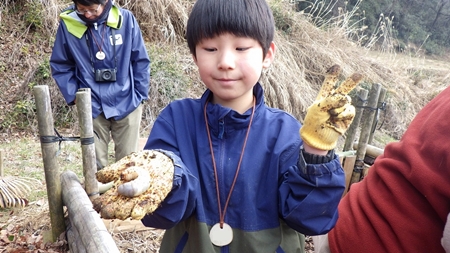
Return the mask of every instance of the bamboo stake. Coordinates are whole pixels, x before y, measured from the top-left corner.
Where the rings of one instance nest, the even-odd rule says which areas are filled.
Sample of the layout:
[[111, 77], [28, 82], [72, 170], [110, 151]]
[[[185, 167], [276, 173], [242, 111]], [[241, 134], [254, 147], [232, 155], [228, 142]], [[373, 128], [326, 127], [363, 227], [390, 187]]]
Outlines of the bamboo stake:
[[97, 172], [96, 159], [94, 140], [93, 126], [92, 117], [91, 96], [91, 92], [89, 88], [79, 89], [76, 95], [77, 107], [79, 119], [81, 144], [82, 151], [83, 171], [84, 176], [85, 188], [86, 192], [91, 200], [99, 196], [99, 192], [98, 183], [96, 179], [95, 173]]
[[59, 235], [65, 231], [65, 226], [62, 200], [61, 193], [60, 173], [56, 158], [58, 147], [57, 142], [47, 141], [43, 141], [43, 137], [54, 137], [54, 124], [52, 114], [51, 103], [48, 86], [44, 85], [38, 85], [33, 88], [36, 102], [36, 106], [38, 121], [39, 134], [41, 138], [41, 145], [47, 192], [52, 230], [52, 238], [55, 242]]
[[380, 92], [381, 86], [380, 84], [374, 83], [371, 89], [369, 99], [367, 104], [369, 109], [366, 113], [367, 117], [365, 118], [364, 123], [361, 130], [357, 152], [356, 157], [355, 165], [350, 183], [350, 188], [352, 184], [361, 181], [361, 175], [364, 165], [364, 157], [366, 153], [367, 143], [369, 138], [369, 134], [372, 128], [373, 118], [376, 112], [371, 108], [376, 108]]
[[[373, 141], [374, 134], [376, 129], [375, 129], [378, 122], [378, 117], [374, 117], [373, 120], [372, 127], [368, 141], [368, 144], [371, 144]], [[377, 108], [379, 108], [379, 106], [385, 102], [385, 99], [387, 91], [385, 88], [381, 88], [379, 97], [377, 105]], [[376, 115], [379, 116], [379, 109], [377, 109]]]
[[362, 116], [364, 111], [363, 106], [365, 106], [367, 101], [368, 91], [365, 89], [360, 89], [358, 94], [358, 98], [359, 98], [356, 104], [355, 112], [355, 116], [353, 121], [348, 130], [347, 130], [345, 142], [343, 150], [344, 151], [352, 150], [352, 143], [354, 142], [357, 130], [359, 127]]

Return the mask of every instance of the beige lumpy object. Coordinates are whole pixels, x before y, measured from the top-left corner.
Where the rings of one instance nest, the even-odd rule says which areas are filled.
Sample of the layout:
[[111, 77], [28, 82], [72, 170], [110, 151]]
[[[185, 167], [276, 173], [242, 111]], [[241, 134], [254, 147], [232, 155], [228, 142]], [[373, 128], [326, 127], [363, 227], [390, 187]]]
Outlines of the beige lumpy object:
[[[100, 213], [101, 217], [107, 219], [119, 219], [124, 220], [131, 217], [133, 219], [141, 219], [147, 214], [154, 212], [160, 205], [171, 190], [173, 183], [174, 165], [172, 159], [161, 152], [154, 150], [144, 150], [131, 154], [108, 166], [96, 173], [97, 180], [102, 183], [106, 183], [114, 181], [113, 187], [92, 201], [95, 210]], [[127, 169], [135, 167], [140, 168], [140, 174], [143, 170], [149, 174], [150, 185], [143, 193], [135, 197], [129, 197], [119, 194], [118, 189], [122, 184], [130, 183], [127, 178], [123, 176]], [[134, 181], [138, 184], [140, 183], [139, 179]], [[134, 186], [139, 188], [139, 185]]]

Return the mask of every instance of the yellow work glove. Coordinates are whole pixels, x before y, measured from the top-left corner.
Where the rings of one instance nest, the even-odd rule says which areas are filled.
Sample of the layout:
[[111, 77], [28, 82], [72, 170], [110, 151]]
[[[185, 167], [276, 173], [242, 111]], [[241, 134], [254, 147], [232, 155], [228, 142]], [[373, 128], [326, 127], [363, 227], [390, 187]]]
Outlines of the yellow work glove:
[[164, 153], [154, 150], [143, 150], [131, 154], [104, 168], [96, 173], [96, 177], [99, 182], [104, 183], [114, 181], [113, 186], [103, 194], [93, 200], [93, 207], [100, 215], [103, 219], [118, 219], [123, 220], [130, 218], [140, 220], [147, 214], [151, 213], [156, 210], [171, 190], [173, 184], [174, 164], [172, 159]]
[[355, 108], [351, 104], [351, 99], [347, 94], [356, 87], [356, 86], [362, 79], [362, 75], [358, 74], [354, 74], [343, 82], [340, 86], [335, 88], [341, 69], [339, 65], [333, 65], [327, 72], [321, 89], [315, 101], [307, 110], [303, 125], [300, 131], [301, 137], [305, 143], [312, 147], [322, 150], [330, 150], [335, 148], [338, 138], [345, 133], [349, 126], [352, 122], [355, 115]]

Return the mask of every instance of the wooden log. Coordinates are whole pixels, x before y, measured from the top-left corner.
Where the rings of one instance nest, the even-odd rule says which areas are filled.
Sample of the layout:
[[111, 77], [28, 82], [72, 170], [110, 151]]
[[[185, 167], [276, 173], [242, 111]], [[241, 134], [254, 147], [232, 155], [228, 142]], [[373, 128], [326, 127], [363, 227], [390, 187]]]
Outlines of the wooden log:
[[69, 247], [71, 253], [86, 253], [86, 250], [83, 244], [81, 243], [80, 238], [76, 230], [72, 225], [71, 228], [70, 226], [66, 232], [66, 235]]
[[[75, 173], [69, 170], [61, 173], [61, 178], [63, 193], [63, 201], [67, 208], [70, 221], [77, 234], [81, 240], [82, 244], [87, 252], [106, 253], [110, 253], [119, 252], [119, 251], [112, 237], [106, 228], [99, 214], [93, 209], [92, 204], [81, 184]], [[79, 244], [76, 245], [80, 248]]]
[[89, 88], [79, 89], [76, 94], [77, 108], [79, 120], [80, 130], [80, 136], [82, 152], [83, 169], [85, 190], [91, 200], [99, 196], [99, 192], [98, 183], [96, 179], [95, 173], [97, 172], [96, 159], [94, 140], [93, 125], [92, 115], [91, 98], [91, 92]]
[[361, 175], [364, 164], [364, 157], [366, 153], [367, 142], [368, 142], [370, 132], [372, 128], [373, 118], [375, 114], [375, 110], [372, 109], [376, 107], [380, 93], [381, 85], [374, 82], [371, 89], [370, 94], [367, 105], [369, 110], [365, 109], [366, 117], [364, 120], [361, 131], [359, 141], [356, 157], [355, 166], [352, 175], [350, 186], [351, 188], [351, 184], [361, 181]]
[[61, 188], [59, 167], [57, 163], [56, 156], [58, 149], [58, 142], [51, 141], [51, 137], [54, 137], [54, 124], [51, 106], [51, 103], [48, 86], [46, 85], [38, 85], [33, 88], [35, 98], [38, 122], [39, 134], [41, 138], [41, 145], [45, 176], [49, 209], [52, 231], [52, 240], [55, 242], [59, 235], [65, 231], [65, 227], [63, 205], [61, 195]]
[[343, 151], [347, 151], [352, 149], [352, 143], [354, 142], [356, 134], [360, 124], [364, 109], [363, 108], [366, 104], [368, 93], [369, 92], [365, 89], [360, 89], [358, 94], [355, 111], [355, 116], [352, 123], [346, 133], [346, 136]]

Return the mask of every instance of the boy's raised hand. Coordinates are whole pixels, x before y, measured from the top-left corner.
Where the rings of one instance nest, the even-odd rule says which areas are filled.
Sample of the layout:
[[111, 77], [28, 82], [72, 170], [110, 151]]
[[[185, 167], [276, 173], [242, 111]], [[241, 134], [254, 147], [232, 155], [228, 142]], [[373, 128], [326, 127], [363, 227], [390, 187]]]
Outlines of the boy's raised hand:
[[301, 137], [305, 143], [312, 147], [322, 150], [330, 150], [335, 148], [339, 136], [343, 135], [352, 122], [355, 115], [355, 108], [351, 104], [351, 99], [347, 94], [356, 87], [358, 83], [362, 80], [362, 75], [358, 74], [354, 74], [348, 78], [339, 86], [334, 88], [341, 70], [340, 66], [335, 65], [327, 70], [323, 84], [315, 101], [308, 109], [302, 128], [300, 130]]

